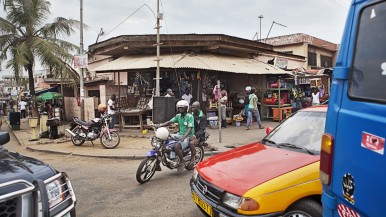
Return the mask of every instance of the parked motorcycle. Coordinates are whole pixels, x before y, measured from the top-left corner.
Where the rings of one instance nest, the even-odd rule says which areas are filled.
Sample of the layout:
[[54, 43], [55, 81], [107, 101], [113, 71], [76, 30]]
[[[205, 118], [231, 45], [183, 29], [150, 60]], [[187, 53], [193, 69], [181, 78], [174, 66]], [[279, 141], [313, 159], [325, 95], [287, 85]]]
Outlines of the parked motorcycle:
[[77, 117], [73, 117], [73, 121], [70, 125], [70, 129], [65, 129], [71, 136], [72, 143], [76, 146], [81, 146], [86, 141], [90, 141], [94, 145], [93, 141], [99, 138], [101, 143], [103, 147], [107, 149], [111, 149], [115, 148], [119, 145], [120, 141], [120, 137], [115, 129], [109, 129], [108, 126], [112, 118], [105, 112], [101, 114], [101, 118], [95, 118], [88, 122], [82, 120]]
[[[142, 184], [148, 181], [152, 178], [156, 171], [161, 171], [160, 163], [170, 169], [175, 169], [179, 167], [180, 160], [176, 154], [173, 150], [173, 146], [180, 140], [170, 135], [168, 130], [167, 132], [167, 136], [159, 136], [159, 130], [164, 130], [168, 128], [162, 127], [158, 129], [154, 126], [153, 127], [157, 135], [150, 138], [153, 149], [147, 153], [147, 157], [141, 162], [137, 170], [136, 174], [136, 178], [139, 183]], [[189, 166], [191, 157], [191, 152], [189, 146], [183, 150], [183, 157], [185, 161], [185, 167], [187, 170], [191, 170], [195, 168], [197, 164], [203, 160], [204, 156], [204, 152], [203, 145], [206, 144], [206, 140], [209, 136], [209, 134], [206, 134], [205, 139], [195, 146], [196, 152], [195, 161], [193, 167]]]

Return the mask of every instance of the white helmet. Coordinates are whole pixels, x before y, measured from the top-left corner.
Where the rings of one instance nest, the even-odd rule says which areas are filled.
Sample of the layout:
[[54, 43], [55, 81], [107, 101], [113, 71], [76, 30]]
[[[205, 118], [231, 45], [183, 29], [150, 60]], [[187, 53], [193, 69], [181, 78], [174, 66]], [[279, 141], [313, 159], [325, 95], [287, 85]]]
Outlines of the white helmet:
[[162, 140], [167, 140], [168, 136], [169, 136], [169, 132], [167, 128], [165, 127], [161, 127], [157, 129], [155, 134], [157, 138], [158, 138]]
[[188, 102], [184, 100], [179, 100], [181, 101], [178, 101], [176, 105], [177, 109], [180, 108], [186, 108], [188, 112], [189, 108], [189, 103]]

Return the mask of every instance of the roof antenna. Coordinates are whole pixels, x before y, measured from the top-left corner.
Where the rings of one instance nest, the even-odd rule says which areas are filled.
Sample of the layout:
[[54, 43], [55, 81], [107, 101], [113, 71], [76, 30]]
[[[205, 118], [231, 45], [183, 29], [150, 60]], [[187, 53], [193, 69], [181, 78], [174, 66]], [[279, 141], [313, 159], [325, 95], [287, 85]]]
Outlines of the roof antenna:
[[284, 25], [276, 22], [274, 21], [273, 21], [269, 31], [266, 38], [264, 42], [265, 43], [269, 35], [274, 24], [281, 25], [279, 26], [288, 27]]

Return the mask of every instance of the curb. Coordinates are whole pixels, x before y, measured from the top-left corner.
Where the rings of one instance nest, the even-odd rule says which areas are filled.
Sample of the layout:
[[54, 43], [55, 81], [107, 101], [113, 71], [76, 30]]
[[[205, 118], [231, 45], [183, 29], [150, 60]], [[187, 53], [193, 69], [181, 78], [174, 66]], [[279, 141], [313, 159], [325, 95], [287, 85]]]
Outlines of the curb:
[[10, 133], [11, 131], [14, 137], [15, 137], [19, 144], [21, 146], [25, 147], [25, 144], [21, 141], [23, 140], [20, 140], [18, 136], [17, 137], [14, 131], [11, 126], [11, 125], [8, 124], [8, 120], [7, 123], [7, 124], [10, 130]]
[[[111, 156], [103, 155], [97, 155], [83, 154], [79, 154], [70, 152], [56, 151], [39, 149], [35, 149], [30, 147], [26, 147], [26, 149], [35, 152], [41, 152], [53, 154], [69, 155], [76, 156], [85, 157], [104, 158], [121, 159], [138, 160], [143, 159], [147, 157], [146, 155], [128, 155], [124, 156], [110, 155]], [[204, 154], [204, 156], [213, 156], [223, 152], [221, 151], [205, 151]]]

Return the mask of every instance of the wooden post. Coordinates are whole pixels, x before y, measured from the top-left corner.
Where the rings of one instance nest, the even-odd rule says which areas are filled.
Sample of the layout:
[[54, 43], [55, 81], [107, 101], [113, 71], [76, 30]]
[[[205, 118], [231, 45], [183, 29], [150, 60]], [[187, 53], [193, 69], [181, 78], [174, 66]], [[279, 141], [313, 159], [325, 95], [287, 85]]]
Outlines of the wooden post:
[[118, 95], [119, 103], [118, 112], [119, 126], [119, 130], [121, 133], [122, 129], [121, 116], [121, 114], [120, 109], [122, 105], [121, 97], [120, 92], [120, 72], [118, 72]]

